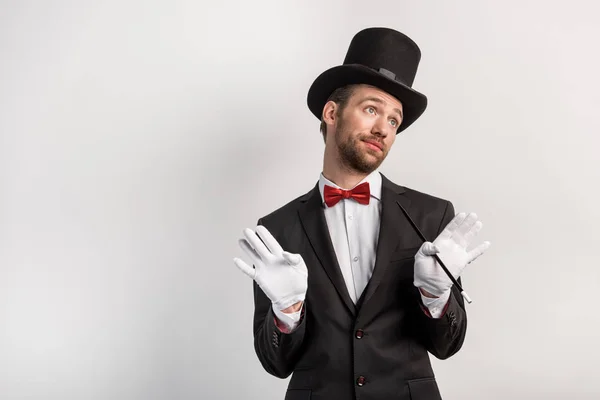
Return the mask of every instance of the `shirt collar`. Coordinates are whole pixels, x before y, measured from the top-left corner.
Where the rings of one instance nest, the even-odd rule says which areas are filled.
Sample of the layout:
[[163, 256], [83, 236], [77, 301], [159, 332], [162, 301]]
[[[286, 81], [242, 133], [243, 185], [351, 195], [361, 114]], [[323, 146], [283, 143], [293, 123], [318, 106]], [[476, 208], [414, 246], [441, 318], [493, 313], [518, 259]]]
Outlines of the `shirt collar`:
[[[381, 198], [382, 182], [381, 174], [376, 170], [375, 170], [358, 183], [355, 187], [364, 182], [369, 182], [370, 192], [370, 197], [380, 201]], [[354, 188], [342, 188], [331, 181], [324, 176], [321, 171], [319, 179], [319, 189], [321, 197], [322, 204], [325, 204], [324, 197], [324, 187], [326, 184], [335, 188], [350, 190]]]

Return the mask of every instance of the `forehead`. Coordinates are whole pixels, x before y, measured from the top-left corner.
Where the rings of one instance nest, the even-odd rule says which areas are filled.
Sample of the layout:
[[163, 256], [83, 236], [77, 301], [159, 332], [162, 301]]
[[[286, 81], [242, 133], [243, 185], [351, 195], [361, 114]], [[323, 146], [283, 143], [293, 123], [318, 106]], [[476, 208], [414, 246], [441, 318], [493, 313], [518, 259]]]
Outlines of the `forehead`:
[[378, 88], [368, 85], [361, 84], [355, 88], [355, 91], [353, 92], [352, 99], [356, 104], [370, 97], [374, 97], [379, 99], [383, 101], [392, 108], [398, 108], [402, 111], [402, 104], [397, 98], [382, 90]]

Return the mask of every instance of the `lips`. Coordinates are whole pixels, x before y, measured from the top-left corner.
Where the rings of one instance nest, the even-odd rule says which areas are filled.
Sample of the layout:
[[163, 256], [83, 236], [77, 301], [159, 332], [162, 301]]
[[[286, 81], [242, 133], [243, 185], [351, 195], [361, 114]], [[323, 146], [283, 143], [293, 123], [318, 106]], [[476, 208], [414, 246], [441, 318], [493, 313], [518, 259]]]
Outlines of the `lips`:
[[376, 141], [370, 140], [363, 140], [364, 142], [373, 146], [374, 146], [381, 151], [383, 150], [383, 145], [380, 143]]

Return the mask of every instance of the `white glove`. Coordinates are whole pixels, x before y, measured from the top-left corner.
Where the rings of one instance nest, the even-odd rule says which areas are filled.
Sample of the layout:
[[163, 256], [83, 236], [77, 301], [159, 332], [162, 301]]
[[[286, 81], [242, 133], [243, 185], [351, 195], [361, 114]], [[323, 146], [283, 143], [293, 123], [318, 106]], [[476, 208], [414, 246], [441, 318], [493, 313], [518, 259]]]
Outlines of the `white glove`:
[[283, 310], [305, 299], [308, 286], [307, 278], [308, 272], [306, 265], [300, 254], [294, 254], [284, 251], [277, 241], [264, 226], [258, 225], [255, 232], [247, 228], [243, 231], [245, 238], [238, 241], [240, 246], [252, 260], [254, 267], [250, 266], [238, 257], [233, 259], [236, 266], [256, 282], [265, 293], [277, 310]]
[[484, 242], [472, 250], [467, 252], [466, 249], [477, 234], [481, 230], [483, 225], [475, 213], [459, 213], [453, 219], [433, 242], [424, 242], [415, 256], [414, 275], [414, 285], [437, 297], [447, 296], [453, 283], [432, 255], [438, 253], [438, 256], [455, 279], [459, 277], [466, 266], [485, 252], [490, 247], [490, 242]]

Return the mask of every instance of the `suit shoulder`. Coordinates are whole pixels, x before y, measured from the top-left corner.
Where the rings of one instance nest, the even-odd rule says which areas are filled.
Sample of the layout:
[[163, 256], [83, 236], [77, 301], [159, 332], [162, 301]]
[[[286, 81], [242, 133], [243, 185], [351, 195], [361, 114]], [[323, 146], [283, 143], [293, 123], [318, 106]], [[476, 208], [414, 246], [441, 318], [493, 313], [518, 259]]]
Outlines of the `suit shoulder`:
[[427, 225], [433, 230], [425, 234], [435, 238], [441, 231], [450, 221], [455, 215], [455, 211], [454, 206], [451, 201], [442, 197], [434, 195], [403, 186], [405, 196], [411, 200], [411, 209], [415, 211], [415, 216], [423, 218], [431, 222]]
[[442, 216], [447, 210], [451, 213], [454, 211], [454, 207], [451, 201], [440, 196], [434, 195], [405, 186], [401, 186], [385, 178], [392, 189], [410, 199], [413, 206], [425, 212], [435, 212], [433, 213], [441, 212]]
[[413, 189], [408, 187], [404, 187], [406, 192], [404, 193], [413, 200], [412, 201], [425, 206], [442, 206], [444, 207], [450, 203], [451, 205], [451, 200], [434, 195]]
[[270, 225], [274, 223], [278, 225], [284, 223], [289, 220], [296, 217], [297, 211], [301, 204], [305, 203], [310, 196], [314, 189], [314, 188], [309, 191], [299, 196], [276, 209], [263, 216], [258, 220], [262, 221], [266, 225]]
[[439, 207], [441, 206], [444, 207], [452, 202], [444, 198], [420, 191], [414, 189], [406, 186], [402, 186], [397, 184], [389, 179], [383, 175], [384, 184], [389, 185], [395, 192], [400, 193], [410, 198], [413, 203], [419, 204], [425, 207], [430, 207], [434, 206]]

